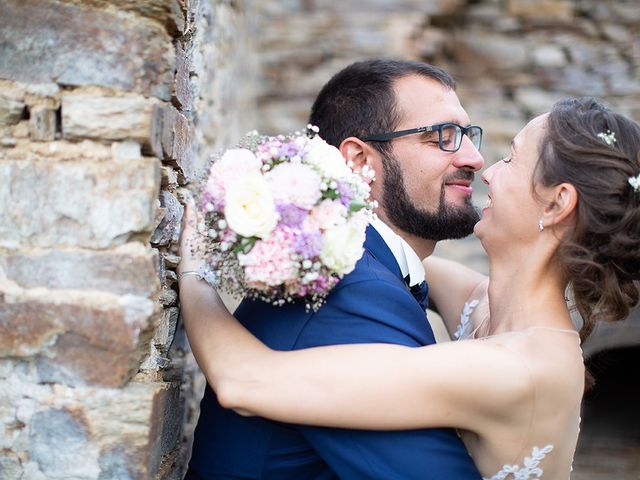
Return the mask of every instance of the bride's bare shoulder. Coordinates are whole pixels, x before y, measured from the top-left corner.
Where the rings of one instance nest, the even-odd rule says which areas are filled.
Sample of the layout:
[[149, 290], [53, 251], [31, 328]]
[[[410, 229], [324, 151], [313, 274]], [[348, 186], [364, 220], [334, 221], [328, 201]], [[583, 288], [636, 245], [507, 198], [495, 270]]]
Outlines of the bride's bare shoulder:
[[550, 328], [534, 328], [529, 329], [522, 335], [505, 336], [504, 341], [505, 345], [521, 358], [538, 390], [542, 389], [552, 395], [566, 395], [579, 397], [583, 394], [585, 367], [579, 337], [576, 331]]

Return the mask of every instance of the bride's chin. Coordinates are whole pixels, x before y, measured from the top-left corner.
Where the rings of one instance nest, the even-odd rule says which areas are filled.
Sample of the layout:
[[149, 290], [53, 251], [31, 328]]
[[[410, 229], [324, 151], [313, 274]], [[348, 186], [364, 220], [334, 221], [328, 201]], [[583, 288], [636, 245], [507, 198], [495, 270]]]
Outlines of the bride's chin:
[[482, 240], [483, 232], [484, 232], [483, 223], [484, 223], [482, 217], [474, 226], [474, 227], [473, 231], [476, 237], [480, 240]]

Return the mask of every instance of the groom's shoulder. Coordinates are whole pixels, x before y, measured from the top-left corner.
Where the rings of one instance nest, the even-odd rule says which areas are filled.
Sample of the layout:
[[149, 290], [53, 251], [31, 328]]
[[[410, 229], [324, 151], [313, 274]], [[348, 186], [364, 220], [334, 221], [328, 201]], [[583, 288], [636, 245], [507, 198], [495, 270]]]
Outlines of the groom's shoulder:
[[384, 284], [390, 284], [403, 286], [402, 280], [388, 268], [371, 254], [368, 250], [365, 250], [362, 256], [356, 265], [353, 271], [343, 277], [343, 278], [337, 286], [338, 289], [354, 283], [364, 282], [368, 282]]

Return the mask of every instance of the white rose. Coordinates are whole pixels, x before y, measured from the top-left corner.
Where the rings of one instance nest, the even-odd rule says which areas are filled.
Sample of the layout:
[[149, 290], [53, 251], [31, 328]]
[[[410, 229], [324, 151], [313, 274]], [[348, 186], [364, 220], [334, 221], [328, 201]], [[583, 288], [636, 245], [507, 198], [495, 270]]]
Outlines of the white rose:
[[273, 198], [266, 180], [261, 175], [251, 175], [232, 182], [227, 186], [225, 197], [225, 206], [224, 211], [226, 220], [230, 228], [238, 234], [245, 237], [257, 236], [264, 239], [276, 226], [278, 217]]
[[323, 177], [331, 179], [340, 179], [345, 177], [352, 173], [351, 169], [347, 166], [344, 158], [337, 148], [327, 143], [317, 135], [308, 144], [309, 149], [304, 157], [304, 161], [310, 165], [320, 173]]
[[361, 258], [363, 251], [363, 244], [365, 240], [366, 217], [356, 214], [346, 223], [337, 226], [325, 232], [323, 239], [323, 246], [319, 257], [326, 266], [340, 275], [345, 275], [353, 270], [357, 261]]

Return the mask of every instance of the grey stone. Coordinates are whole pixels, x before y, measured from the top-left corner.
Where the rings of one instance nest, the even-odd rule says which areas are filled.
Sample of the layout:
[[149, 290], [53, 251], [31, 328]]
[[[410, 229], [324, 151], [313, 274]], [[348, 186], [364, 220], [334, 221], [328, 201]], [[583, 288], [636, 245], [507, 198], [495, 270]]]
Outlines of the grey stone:
[[62, 297], [53, 292], [42, 289], [31, 291], [18, 289], [8, 282], [0, 283], [0, 298], [5, 297], [0, 306], [0, 357], [38, 357], [38, 373], [42, 381], [56, 382], [71, 385], [89, 385], [121, 386], [135, 374], [153, 334], [152, 329], [157, 308], [152, 301], [144, 298], [130, 295], [117, 296], [98, 292], [86, 293], [66, 291]]
[[74, 0], [61, 0], [61, 2], [87, 7], [89, 6], [101, 9], [117, 8], [119, 10], [132, 13], [153, 20], [160, 22], [168, 31], [172, 35], [179, 35], [185, 32], [187, 25], [186, 11], [188, 4], [197, 2], [185, 0]]
[[162, 459], [177, 448], [182, 429], [185, 407], [178, 383], [132, 381], [121, 389], [39, 384], [16, 376], [11, 376], [0, 384], [0, 430], [17, 421], [23, 424], [21, 437], [10, 444], [6, 444], [6, 436], [0, 437], [0, 465], [9, 469], [14, 457], [22, 458], [21, 479], [38, 480], [87, 480], [119, 478], [125, 480], [155, 478]]
[[34, 415], [30, 428], [29, 459], [38, 464], [39, 470], [46, 474], [47, 478], [61, 480], [72, 478], [95, 478], [99, 473], [98, 458], [99, 450], [90, 440], [86, 427], [78, 417], [69, 411], [61, 409], [49, 409]]
[[568, 66], [565, 68], [557, 71], [549, 72], [540, 75], [540, 78], [551, 82], [555, 91], [575, 96], [587, 96], [604, 97], [607, 93], [607, 88], [603, 79], [599, 78], [583, 68], [579, 68], [574, 66]]
[[35, 141], [50, 141], [55, 140], [57, 128], [57, 111], [54, 109], [41, 106], [31, 107], [29, 125], [30, 129], [30, 138]]
[[18, 245], [47, 247], [62, 246], [73, 246], [93, 248], [102, 248], [124, 244], [131, 239], [141, 235], [148, 237], [152, 231], [156, 197], [160, 181], [159, 165], [157, 159], [145, 158], [127, 162], [74, 162], [9, 161], [0, 163], [0, 247], [14, 248]]
[[182, 219], [184, 208], [178, 201], [174, 195], [167, 191], [162, 191], [160, 195], [161, 208], [164, 214], [159, 224], [151, 236], [151, 243], [157, 246], [166, 246], [172, 243], [177, 243], [180, 237]]
[[168, 253], [163, 253], [163, 255], [162, 255], [166, 265], [170, 268], [177, 268], [178, 265], [180, 261], [180, 256], [174, 254]]
[[0, 146], [5, 147], [10, 147], [8, 148], [15, 147], [17, 144], [17, 139], [9, 137], [4, 137], [0, 138]]
[[113, 448], [108, 450], [100, 456], [99, 463], [101, 470], [97, 480], [136, 480], [129, 468], [130, 460], [122, 450], [121, 448]]
[[4, 480], [22, 480], [23, 476], [23, 472], [21, 463], [19, 459], [5, 454], [5, 456], [0, 456], [0, 477]]
[[99, 85], [137, 92], [170, 101], [175, 63], [175, 52], [166, 30], [156, 23], [125, 16], [107, 10], [91, 9], [44, 0], [0, 0], [0, 10], [5, 18], [11, 18], [12, 22], [3, 22], [0, 26], [0, 77], [13, 80], [37, 83], [54, 82], [65, 85]]
[[516, 103], [522, 106], [529, 116], [536, 116], [549, 111], [554, 103], [562, 97], [562, 95], [539, 88], [535, 87], [523, 87], [515, 90], [514, 95], [514, 99]]
[[522, 69], [529, 63], [529, 47], [525, 41], [511, 37], [507, 42], [503, 36], [482, 32], [476, 29], [461, 32], [455, 38], [453, 45], [460, 62], [482, 68], [486, 71], [499, 72]]
[[160, 292], [158, 299], [161, 305], [167, 307], [176, 305], [178, 299], [178, 295], [176, 291], [172, 289], [164, 287]]
[[114, 159], [122, 161], [123, 160], [133, 160], [141, 158], [142, 156], [140, 143], [132, 141], [126, 141], [122, 142], [116, 142], [112, 143], [111, 147]]
[[161, 134], [160, 141], [165, 160], [172, 165], [176, 167], [186, 183], [195, 177], [195, 154], [193, 142], [194, 138], [193, 125], [191, 121], [171, 105], [166, 105], [161, 107], [160, 112], [156, 110], [161, 116]]
[[41, 287], [52, 289], [94, 290], [120, 294], [132, 294], [149, 298], [155, 294], [158, 289], [156, 268], [157, 264], [156, 251], [136, 242], [126, 244], [111, 250], [99, 251], [80, 249], [56, 249], [0, 250], [0, 275], [24, 288], [31, 289]]
[[533, 57], [535, 64], [541, 67], [552, 68], [559, 68], [565, 66], [567, 63], [567, 59], [565, 54], [562, 49], [554, 45], [540, 45], [533, 50]]
[[159, 326], [156, 330], [153, 340], [155, 346], [162, 354], [166, 354], [170, 348], [176, 331], [176, 327], [179, 315], [179, 308], [175, 307], [170, 307], [163, 310]]
[[0, 96], [0, 125], [12, 125], [16, 124], [21, 120], [25, 105], [23, 101], [10, 98], [7, 98]]
[[62, 100], [62, 130], [64, 139], [80, 139], [84, 138], [104, 140], [114, 140], [118, 141], [127, 140], [146, 144], [150, 142], [152, 131], [152, 118], [155, 102], [139, 95], [132, 95], [116, 97], [103, 94], [88, 93], [81, 91], [63, 95]]
[[164, 165], [161, 167], [162, 183], [162, 188], [172, 190], [178, 188], [179, 184], [179, 178], [178, 174], [174, 169], [169, 166]]
[[176, 74], [174, 79], [172, 101], [177, 108], [184, 110], [192, 110], [192, 103], [191, 92], [189, 87], [190, 71], [189, 59], [181, 42], [176, 43]]
[[522, 16], [537, 19], [542, 18], [556, 20], [554, 21], [563, 20], [567, 21], [572, 19], [574, 14], [574, 2], [570, 0], [507, 0], [508, 12], [513, 15]]
[[31, 83], [26, 85], [26, 92], [31, 95], [43, 98], [52, 98], [56, 96], [61, 90], [59, 86], [55, 83]]
[[611, 8], [615, 15], [615, 20], [621, 22], [631, 25], [637, 28], [638, 22], [640, 22], [640, 5], [637, 1], [633, 1], [621, 2], [620, 1], [611, 3]]

